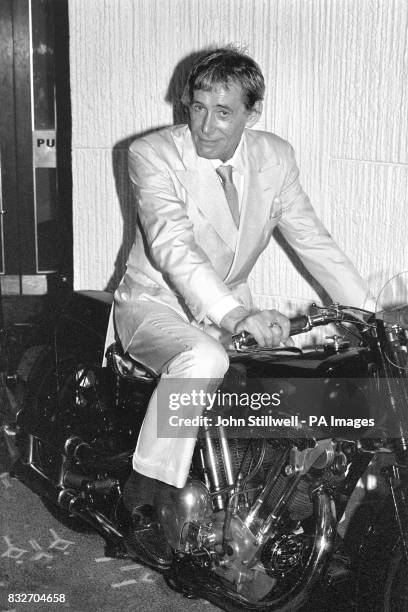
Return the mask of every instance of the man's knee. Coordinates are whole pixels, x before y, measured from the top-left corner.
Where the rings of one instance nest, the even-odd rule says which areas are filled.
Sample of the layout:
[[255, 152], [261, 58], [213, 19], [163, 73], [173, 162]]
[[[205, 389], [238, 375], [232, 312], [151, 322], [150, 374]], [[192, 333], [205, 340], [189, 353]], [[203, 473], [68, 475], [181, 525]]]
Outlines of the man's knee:
[[196, 340], [193, 346], [177, 356], [168, 367], [168, 373], [172, 375], [179, 375], [183, 378], [183, 373], [189, 377], [200, 378], [223, 378], [229, 367], [229, 358], [223, 346], [211, 338], [204, 337]]
[[222, 378], [228, 370], [229, 364], [229, 359], [225, 350], [222, 345], [210, 338], [211, 339], [199, 343], [191, 349], [200, 377], [205, 378]]

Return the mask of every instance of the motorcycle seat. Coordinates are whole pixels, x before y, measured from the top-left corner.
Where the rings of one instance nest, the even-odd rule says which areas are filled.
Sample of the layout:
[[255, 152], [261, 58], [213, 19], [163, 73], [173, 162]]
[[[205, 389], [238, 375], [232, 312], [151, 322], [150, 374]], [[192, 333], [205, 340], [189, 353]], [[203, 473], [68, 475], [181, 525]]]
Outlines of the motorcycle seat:
[[116, 374], [122, 378], [135, 382], [140, 381], [146, 383], [153, 384], [156, 382], [156, 378], [155, 374], [128, 354], [124, 352], [122, 347], [119, 342], [115, 342], [109, 346], [106, 352], [106, 357], [108, 365], [113, 368]]

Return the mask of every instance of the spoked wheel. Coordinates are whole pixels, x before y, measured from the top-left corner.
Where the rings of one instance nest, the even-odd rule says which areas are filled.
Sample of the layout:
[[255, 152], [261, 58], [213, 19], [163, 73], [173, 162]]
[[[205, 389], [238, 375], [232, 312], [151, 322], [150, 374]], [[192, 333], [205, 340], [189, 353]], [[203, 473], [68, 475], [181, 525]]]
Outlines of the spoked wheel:
[[48, 510], [60, 521], [73, 529], [84, 528], [82, 524], [57, 504], [58, 494], [63, 484], [63, 478], [68, 466], [68, 460], [64, 452], [64, 442], [70, 436], [75, 419], [74, 407], [78, 370], [74, 357], [67, 355], [60, 359], [57, 373], [52, 353], [44, 350], [39, 356], [30, 373], [22, 403], [22, 408], [17, 416], [17, 424], [18, 428], [17, 443], [20, 453], [20, 465], [16, 465], [15, 474], [41, 496]]
[[63, 407], [67, 402], [67, 396], [74, 396], [74, 374], [75, 362], [70, 356], [64, 358], [59, 365], [58, 378], [53, 357], [50, 351], [44, 351], [37, 360], [29, 376], [26, 389], [22, 403], [22, 408], [17, 417], [17, 424], [19, 429], [18, 442], [23, 463], [28, 464], [41, 473], [55, 485], [60, 484], [65, 458], [63, 451], [64, 432], [60, 429], [64, 420]]

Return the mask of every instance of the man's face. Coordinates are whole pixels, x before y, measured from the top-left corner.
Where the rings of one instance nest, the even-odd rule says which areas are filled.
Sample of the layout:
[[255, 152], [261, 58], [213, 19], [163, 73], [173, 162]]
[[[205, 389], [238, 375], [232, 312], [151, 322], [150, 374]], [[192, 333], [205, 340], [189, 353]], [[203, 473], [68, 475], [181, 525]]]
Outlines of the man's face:
[[215, 86], [210, 91], [194, 90], [192, 100], [190, 104], [190, 128], [198, 156], [210, 159], [219, 159], [224, 162], [232, 157], [240, 141], [244, 128], [253, 126], [260, 116], [261, 106], [260, 102], [255, 103], [254, 108], [249, 110], [244, 106], [242, 89], [239, 84], [231, 83], [228, 89], [221, 85]]

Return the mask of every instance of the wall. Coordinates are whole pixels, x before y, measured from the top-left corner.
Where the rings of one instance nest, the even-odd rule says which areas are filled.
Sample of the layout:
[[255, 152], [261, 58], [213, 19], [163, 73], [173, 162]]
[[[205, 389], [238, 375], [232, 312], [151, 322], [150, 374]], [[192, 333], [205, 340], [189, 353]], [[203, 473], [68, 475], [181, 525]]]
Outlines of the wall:
[[[262, 67], [268, 84], [263, 118], [258, 127], [275, 132], [294, 144], [301, 170], [302, 183], [323, 221], [377, 293], [389, 278], [408, 267], [406, 198], [408, 170], [408, 65], [407, 37], [408, 7], [406, 0], [70, 0], [71, 76], [73, 128], [73, 179], [75, 288], [113, 288], [121, 276], [132, 238], [135, 215], [126, 172], [126, 148], [134, 136], [148, 129], [173, 123], [170, 85], [175, 66], [193, 52], [205, 46], [233, 41], [245, 46]], [[251, 280], [258, 305], [277, 306], [291, 313], [304, 309], [317, 295], [313, 287], [298, 273], [280, 244], [274, 242], [259, 262]]]

